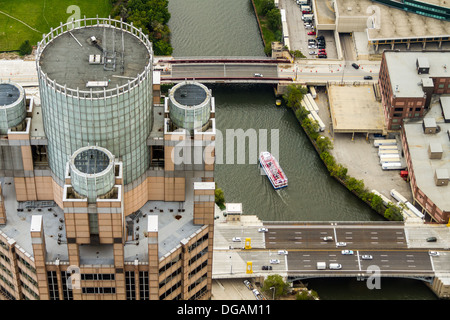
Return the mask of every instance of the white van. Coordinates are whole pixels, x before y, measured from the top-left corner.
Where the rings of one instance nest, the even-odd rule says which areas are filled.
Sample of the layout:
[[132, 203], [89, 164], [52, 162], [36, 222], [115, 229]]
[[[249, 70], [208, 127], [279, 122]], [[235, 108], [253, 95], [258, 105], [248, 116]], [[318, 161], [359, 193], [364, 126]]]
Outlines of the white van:
[[329, 269], [332, 270], [337, 270], [342, 269], [342, 265], [337, 263], [330, 263], [329, 265]]
[[322, 270], [326, 269], [326, 262], [317, 262], [317, 268], [318, 270]]

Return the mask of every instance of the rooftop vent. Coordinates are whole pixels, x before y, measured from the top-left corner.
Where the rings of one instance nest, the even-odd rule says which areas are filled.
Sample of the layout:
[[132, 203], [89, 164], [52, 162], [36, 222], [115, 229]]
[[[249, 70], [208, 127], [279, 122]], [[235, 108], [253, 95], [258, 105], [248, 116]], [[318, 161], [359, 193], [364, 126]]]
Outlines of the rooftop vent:
[[418, 74], [429, 74], [429, 71], [430, 67], [428, 59], [425, 57], [418, 57], [416, 61], [416, 66]]
[[448, 169], [442, 168], [440, 169], [436, 169], [434, 177], [435, 182], [436, 186], [444, 186], [448, 185], [449, 179], [450, 179]]
[[439, 143], [430, 143], [428, 150], [429, 158], [432, 159], [442, 159], [443, 151], [442, 145]]
[[425, 134], [435, 134], [437, 131], [437, 126], [436, 122], [434, 118], [424, 118], [423, 121], [422, 126]]

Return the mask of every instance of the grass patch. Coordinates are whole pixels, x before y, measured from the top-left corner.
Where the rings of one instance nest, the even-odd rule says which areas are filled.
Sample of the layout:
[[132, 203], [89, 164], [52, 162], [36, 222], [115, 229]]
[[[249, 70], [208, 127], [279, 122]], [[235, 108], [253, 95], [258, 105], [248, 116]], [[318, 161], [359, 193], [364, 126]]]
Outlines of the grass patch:
[[66, 23], [68, 19], [76, 12], [72, 11], [67, 12], [68, 6], [75, 5], [80, 8], [80, 18], [86, 17], [90, 18], [98, 16], [101, 17], [108, 17], [112, 8], [110, 0], [73, 0], [69, 1], [59, 0], [0, 0], [0, 11], [22, 21], [28, 25], [28, 26], [12, 18], [0, 13], [0, 51], [10, 51], [19, 50], [20, 45], [28, 39], [33, 46], [42, 39], [42, 35], [49, 32], [51, 27], [55, 28], [59, 26], [61, 22]]

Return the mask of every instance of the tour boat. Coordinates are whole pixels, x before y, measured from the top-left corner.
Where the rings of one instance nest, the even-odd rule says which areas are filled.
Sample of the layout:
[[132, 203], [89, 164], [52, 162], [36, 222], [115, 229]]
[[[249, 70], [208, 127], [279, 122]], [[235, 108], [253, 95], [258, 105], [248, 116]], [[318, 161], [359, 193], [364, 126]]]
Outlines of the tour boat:
[[260, 164], [265, 172], [270, 181], [274, 188], [274, 189], [278, 189], [283, 188], [288, 186], [288, 180], [285, 174], [275, 157], [272, 156], [270, 152], [265, 151], [260, 154], [259, 158]]

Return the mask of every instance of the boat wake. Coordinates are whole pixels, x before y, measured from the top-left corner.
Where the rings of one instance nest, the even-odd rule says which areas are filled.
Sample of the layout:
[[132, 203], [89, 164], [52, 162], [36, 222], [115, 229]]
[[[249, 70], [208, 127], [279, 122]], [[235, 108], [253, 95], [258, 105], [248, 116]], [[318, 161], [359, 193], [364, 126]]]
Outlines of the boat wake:
[[286, 206], [288, 205], [289, 195], [286, 189], [284, 188], [282, 189], [280, 189], [276, 190], [277, 195], [279, 196], [282, 201]]

